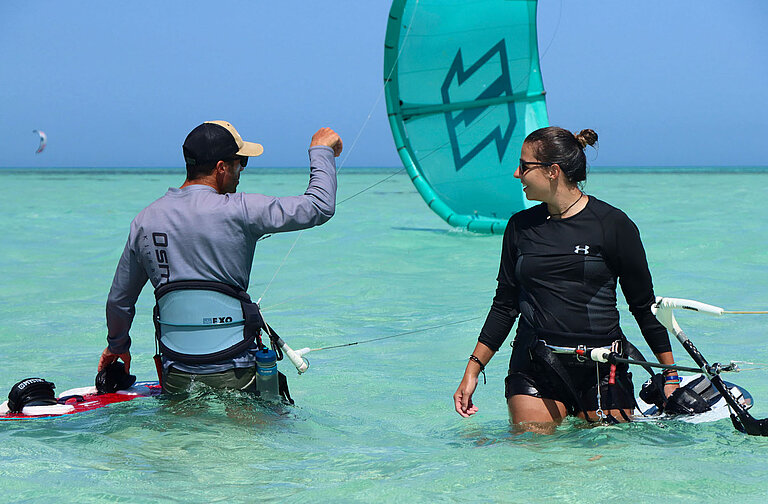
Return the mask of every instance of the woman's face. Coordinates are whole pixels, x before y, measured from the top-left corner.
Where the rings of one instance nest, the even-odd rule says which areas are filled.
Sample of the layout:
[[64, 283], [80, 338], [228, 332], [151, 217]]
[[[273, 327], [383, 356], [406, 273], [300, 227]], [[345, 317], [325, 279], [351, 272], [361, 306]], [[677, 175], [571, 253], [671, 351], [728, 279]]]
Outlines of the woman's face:
[[551, 193], [550, 163], [542, 163], [537, 159], [532, 145], [528, 143], [524, 143], [521, 150], [520, 163], [515, 172], [514, 177], [520, 179], [523, 187], [523, 190], [528, 200], [543, 201]]

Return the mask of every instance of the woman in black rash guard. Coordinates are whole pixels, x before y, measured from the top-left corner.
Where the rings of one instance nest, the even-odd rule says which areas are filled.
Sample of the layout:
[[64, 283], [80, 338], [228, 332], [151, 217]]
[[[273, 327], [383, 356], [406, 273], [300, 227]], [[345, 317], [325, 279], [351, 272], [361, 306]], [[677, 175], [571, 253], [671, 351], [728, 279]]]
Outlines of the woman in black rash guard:
[[[479, 374], [506, 339], [515, 321], [519, 317], [505, 390], [511, 421], [524, 429], [550, 429], [569, 414], [590, 420], [628, 421], [635, 404], [633, 386], [627, 365], [612, 366], [582, 359], [573, 354], [573, 349], [605, 347], [626, 355], [632, 348], [621, 331], [616, 303], [617, 280], [646, 341], [660, 363], [674, 364], [667, 332], [650, 311], [655, 300], [651, 277], [637, 227], [623, 212], [581, 191], [578, 184], [586, 179], [585, 147], [597, 143], [597, 133], [585, 129], [577, 135], [559, 127], [548, 127], [530, 133], [522, 146], [520, 163], [514, 175], [520, 180], [527, 198], [543, 203], [511, 216], [504, 234], [497, 290], [490, 310], [454, 398], [456, 411], [465, 418], [479, 411], [472, 401]], [[680, 384], [675, 371], [665, 372], [665, 396], [671, 394]]]

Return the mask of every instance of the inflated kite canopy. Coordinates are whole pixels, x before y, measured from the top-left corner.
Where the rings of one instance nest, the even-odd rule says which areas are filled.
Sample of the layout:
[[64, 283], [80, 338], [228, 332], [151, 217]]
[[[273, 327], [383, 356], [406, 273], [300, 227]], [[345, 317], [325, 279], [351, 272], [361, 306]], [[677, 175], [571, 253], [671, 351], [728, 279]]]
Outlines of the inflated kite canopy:
[[527, 134], [548, 124], [537, 44], [535, 0], [394, 0], [390, 12], [385, 43], [384, 73], [386, 97], [390, 124], [399, 154], [415, 186], [430, 208], [450, 224], [477, 232], [502, 233], [510, 216], [528, 206], [520, 182], [513, 177], [519, 158], [522, 142]]

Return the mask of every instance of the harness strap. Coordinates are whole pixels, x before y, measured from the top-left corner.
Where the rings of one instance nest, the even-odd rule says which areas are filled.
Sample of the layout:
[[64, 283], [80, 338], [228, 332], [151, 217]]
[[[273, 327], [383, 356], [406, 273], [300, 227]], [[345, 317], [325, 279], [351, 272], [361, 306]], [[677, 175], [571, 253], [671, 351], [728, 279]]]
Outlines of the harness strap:
[[264, 322], [264, 328], [270, 340], [271, 347], [276, 354], [277, 355], [276, 360], [279, 361], [283, 360], [284, 355], [281, 346], [277, 342], [280, 338], [276, 331], [270, 326]]
[[587, 414], [587, 411], [575, 390], [569, 375], [567, 371], [551, 349], [542, 341], [538, 340], [531, 348], [532, 354], [539, 358], [541, 362], [547, 365], [560, 380], [565, 387], [577, 406], [584, 415], [586, 421], [592, 423]]
[[286, 376], [282, 373], [278, 371], [278, 389], [279, 395], [291, 405], [295, 404], [294, 400], [291, 398], [289, 390]]
[[[616, 380], [614, 385], [619, 387], [625, 395], [629, 395], [633, 398], [635, 409], [640, 410], [639, 406], [638, 406], [636, 398], [634, 398], [634, 394], [630, 394], [630, 393], [624, 385], [621, 380]], [[631, 418], [625, 413], [624, 409], [618, 409], [624, 421], [629, 422], [631, 421]]]
[[[627, 340], [625, 340], [626, 348], [625, 354], [627, 358], [634, 360], [643, 361], [647, 361], [641, 352], [637, 347]], [[648, 372], [650, 376], [654, 376], [656, 374], [653, 369], [649, 366], [645, 364], [640, 365]]]
[[[588, 417], [586, 409], [576, 393], [569, 375], [559, 360], [554, 354], [562, 354], [575, 355], [578, 360], [588, 354], [588, 349], [582, 345], [578, 347], [567, 347], [547, 344], [544, 340], [538, 340], [533, 349], [533, 353], [551, 368], [565, 386], [588, 422], [592, 422]], [[610, 423], [620, 423], [616, 418], [602, 410], [600, 389], [601, 385], [598, 372], [598, 379], [596, 383], [598, 400], [597, 411], [599, 418]], [[621, 339], [627, 355], [640, 360], [645, 360], [640, 351], [626, 339]], [[622, 392], [633, 397], [636, 409], [640, 410], [634, 395], [629, 392], [621, 380], [615, 380], [611, 385], [618, 385]], [[618, 410], [626, 423], [632, 420], [622, 408]], [[615, 343], [601, 348], [611, 349], [615, 347]], [[643, 366], [652, 375], [654, 374], [652, 368]]]
[[[664, 392], [664, 386], [662, 382], [658, 380], [653, 380], [653, 378], [656, 374], [653, 368], [645, 364], [640, 364], [649, 374], [652, 378], [651, 382], [651, 386], [655, 387], [662, 401], [661, 410], [667, 405], [667, 399]], [[627, 340], [626, 343], [626, 356], [633, 360], [647, 362], [641, 351], [637, 347]], [[642, 415], [645, 416], [636, 399], [633, 394], [636, 410], [641, 412]]]

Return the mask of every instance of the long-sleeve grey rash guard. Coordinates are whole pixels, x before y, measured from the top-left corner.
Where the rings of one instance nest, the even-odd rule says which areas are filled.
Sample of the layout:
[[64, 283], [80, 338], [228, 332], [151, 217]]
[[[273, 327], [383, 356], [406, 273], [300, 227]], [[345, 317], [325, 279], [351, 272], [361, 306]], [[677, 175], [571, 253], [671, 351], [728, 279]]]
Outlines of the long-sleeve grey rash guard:
[[[219, 194], [212, 187], [196, 184], [181, 188], [169, 188], [166, 194], [141, 211], [131, 224], [129, 237], [117, 267], [106, 305], [109, 350], [115, 353], [124, 353], [131, 347], [129, 332], [135, 312], [135, 302], [148, 279], [154, 287], [170, 281], [191, 280], [218, 281], [247, 290], [256, 242], [267, 233], [293, 231], [313, 227], [328, 221], [334, 214], [337, 183], [334, 153], [330, 147], [317, 146], [309, 148], [310, 178], [305, 194], [298, 196], [280, 197], [243, 193]], [[174, 367], [187, 372], [218, 372], [235, 367], [249, 367], [256, 362], [249, 352], [233, 359], [213, 365], [183, 365], [175, 362]]]

